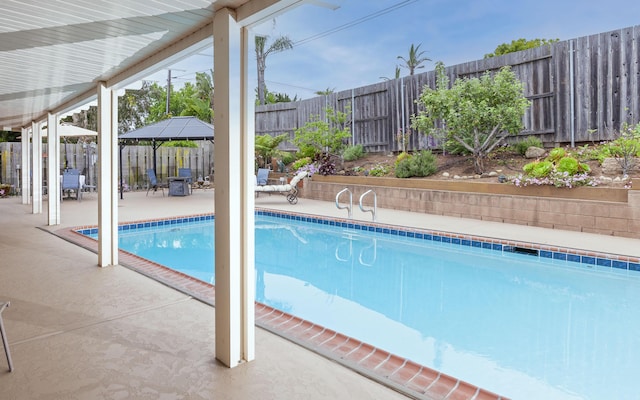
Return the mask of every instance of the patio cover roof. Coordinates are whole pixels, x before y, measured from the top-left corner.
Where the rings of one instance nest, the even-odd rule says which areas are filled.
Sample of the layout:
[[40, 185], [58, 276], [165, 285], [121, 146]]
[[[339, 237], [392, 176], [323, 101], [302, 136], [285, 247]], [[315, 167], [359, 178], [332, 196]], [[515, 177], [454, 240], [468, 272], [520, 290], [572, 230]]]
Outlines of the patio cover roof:
[[0, 1], [0, 129], [15, 131], [31, 126], [32, 122], [44, 121], [49, 113], [66, 113], [96, 99], [98, 84], [103, 81], [108, 88], [122, 88], [167, 67], [187, 57], [213, 45], [213, 16], [220, 8], [227, 7], [234, 10], [238, 20], [247, 25], [311, 0], [116, 0], [98, 2], [91, 0], [44, 1], [38, 0]]
[[124, 133], [119, 136], [120, 141], [131, 141], [135, 140], [144, 141], [153, 141], [158, 142], [174, 140], [214, 140], [214, 126], [191, 116], [184, 116], [182, 117], [174, 117]]

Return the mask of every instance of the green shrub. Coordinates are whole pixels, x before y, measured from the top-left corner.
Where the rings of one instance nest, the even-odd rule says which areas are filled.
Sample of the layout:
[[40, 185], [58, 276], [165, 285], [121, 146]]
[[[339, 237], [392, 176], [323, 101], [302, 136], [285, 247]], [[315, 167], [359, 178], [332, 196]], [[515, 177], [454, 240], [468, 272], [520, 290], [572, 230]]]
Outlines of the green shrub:
[[557, 163], [556, 170], [561, 173], [567, 173], [570, 175], [574, 175], [578, 172], [580, 167], [578, 160], [572, 157], [562, 157]]
[[379, 163], [369, 170], [369, 175], [379, 177], [387, 175], [390, 171], [390, 167], [388, 165]]
[[555, 148], [550, 151], [548, 156], [547, 159], [548, 160], [552, 162], [556, 162], [567, 155], [563, 148]]
[[350, 146], [345, 149], [343, 153], [343, 157], [345, 161], [354, 161], [363, 157], [364, 155], [364, 149], [362, 145], [358, 144], [359, 145]]
[[537, 137], [533, 136], [529, 136], [524, 139], [517, 142], [513, 145], [514, 150], [518, 153], [524, 156], [526, 152], [529, 147], [536, 147], [543, 148], [543, 144], [541, 140]]
[[397, 178], [423, 177], [433, 175], [437, 170], [437, 160], [430, 150], [423, 150], [417, 154], [404, 158], [397, 164], [395, 173]]
[[283, 152], [282, 155], [282, 162], [286, 165], [288, 165], [292, 163], [296, 160], [296, 157], [294, 153], [290, 152]]
[[411, 155], [409, 153], [403, 152], [399, 154], [398, 153], [397, 159], [396, 157], [395, 164], [396, 166], [402, 161], [406, 159], [411, 157]]
[[523, 171], [528, 175], [532, 177], [539, 178], [545, 177], [550, 175], [553, 170], [554, 166], [552, 162], [548, 161], [536, 161], [531, 163], [527, 164], [523, 167]]
[[312, 163], [312, 159], [309, 157], [304, 157], [297, 160], [293, 163], [292, 168], [295, 172], [296, 171], [305, 166]]

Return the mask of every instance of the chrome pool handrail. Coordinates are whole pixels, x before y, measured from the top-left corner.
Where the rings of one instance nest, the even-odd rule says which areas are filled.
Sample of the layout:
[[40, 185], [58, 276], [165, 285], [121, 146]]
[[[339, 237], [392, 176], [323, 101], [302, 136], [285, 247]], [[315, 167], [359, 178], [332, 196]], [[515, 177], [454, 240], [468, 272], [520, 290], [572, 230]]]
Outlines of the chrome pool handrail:
[[[339, 209], [348, 209], [348, 218], [352, 218], [352, 214], [353, 198], [352, 192], [347, 188], [345, 188], [339, 192], [336, 196], [336, 207]], [[339, 198], [345, 191], [349, 193], [349, 204], [345, 206], [341, 206], [339, 202]]]

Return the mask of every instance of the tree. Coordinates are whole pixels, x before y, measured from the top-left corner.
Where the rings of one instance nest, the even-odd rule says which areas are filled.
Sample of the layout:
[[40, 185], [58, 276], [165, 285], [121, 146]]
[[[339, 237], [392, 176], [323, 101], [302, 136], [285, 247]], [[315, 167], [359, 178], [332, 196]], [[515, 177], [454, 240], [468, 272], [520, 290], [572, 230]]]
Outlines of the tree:
[[[441, 133], [447, 138], [455, 141], [474, 155], [474, 171], [481, 175], [484, 171], [484, 160], [489, 153], [509, 135], [518, 133], [522, 128], [522, 118], [530, 103], [524, 96], [522, 84], [508, 66], [501, 69], [493, 76], [488, 72], [477, 78], [457, 79], [449, 89], [449, 81], [443, 63], [437, 63], [436, 68], [436, 89], [425, 86], [417, 102], [422, 108], [417, 115], [412, 116], [412, 126], [422, 132], [429, 134]], [[437, 129], [438, 120], [442, 126]]]
[[277, 149], [280, 143], [286, 140], [289, 136], [288, 134], [284, 134], [276, 136], [272, 136], [268, 134], [262, 135], [255, 135], [255, 149], [257, 164], [266, 167], [267, 163], [269, 163], [273, 157], [277, 157], [280, 153]]
[[126, 89], [124, 95], [118, 99], [118, 133], [124, 133], [138, 128], [144, 126], [146, 120], [148, 116], [152, 101], [150, 94], [150, 89], [151, 83], [148, 81], [143, 81], [140, 89]]
[[385, 81], [388, 81], [394, 79], [398, 79], [400, 78], [401, 70], [399, 66], [396, 66], [395, 69], [395, 73], [394, 78], [382, 77], [379, 78], [383, 80]]
[[431, 61], [431, 59], [422, 55], [426, 52], [424, 51], [419, 51], [421, 44], [415, 46], [412, 43], [409, 52], [408, 58], [404, 58], [403, 56], [399, 56], [396, 58], [401, 60], [406, 64], [401, 66], [407, 68], [409, 71], [409, 75], [413, 75], [416, 69], [424, 68], [424, 65], [422, 65], [424, 62]]
[[213, 74], [214, 74], [212, 69], [210, 75], [206, 73], [202, 72], [196, 72], [196, 94], [197, 98], [203, 102], [207, 103], [210, 110], [210, 118], [207, 122], [213, 123], [214, 97]]
[[324, 90], [316, 91], [315, 94], [319, 96], [326, 96], [335, 92], [335, 88], [330, 88], [328, 87]]
[[[285, 93], [273, 92], [269, 91], [265, 85], [264, 94], [264, 104], [272, 104], [286, 102], [299, 101], [296, 94], [292, 100], [289, 95]], [[257, 88], [256, 90], [256, 105], [261, 105], [260, 101], [258, 97]]]
[[317, 158], [339, 153], [345, 146], [345, 140], [351, 137], [348, 117], [350, 114], [350, 105], [344, 112], [336, 111], [330, 107], [325, 108], [326, 119], [321, 119], [319, 115], [311, 115], [309, 121], [303, 126], [295, 131], [293, 142], [299, 148], [301, 155], [318, 159]]
[[282, 51], [293, 48], [293, 41], [286, 36], [281, 36], [275, 39], [275, 40], [265, 51], [267, 40], [267, 36], [255, 36], [255, 49], [257, 62], [258, 84], [258, 94], [259, 104], [265, 104], [265, 96], [266, 86], [264, 76], [266, 65], [266, 59], [269, 54]]
[[549, 45], [552, 43], [559, 41], [559, 39], [538, 39], [528, 40], [521, 38], [516, 40], [512, 40], [511, 43], [505, 43], [498, 45], [493, 53], [483, 55], [485, 59], [494, 57], [510, 53], [533, 48], [540, 47], [544, 45]]

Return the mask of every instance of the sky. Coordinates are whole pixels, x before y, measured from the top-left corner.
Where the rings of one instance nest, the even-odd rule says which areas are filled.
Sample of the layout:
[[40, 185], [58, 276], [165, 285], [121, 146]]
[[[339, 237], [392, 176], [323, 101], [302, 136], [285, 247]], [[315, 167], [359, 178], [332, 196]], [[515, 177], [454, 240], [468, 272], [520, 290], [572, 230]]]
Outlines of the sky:
[[[254, 28], [254, 33], [269, 36], [268, 45], [279, 36], [288, 36], [294, 43], [293, 49], [269, 55], [266, 60], [265, 80], [269, 91], [288, 94], [291, 98], [304, 99], [316, 96], [315, 92], [329, 89], [339, 91], [373, 84], [395, 76], [395, 67], [403, 63], [397, 56], [407, 57], [412, 44], [419, 45], [425, 56], [432, 60], [416, 73], [432, 70], [438, 60], [448, 66], [484, 58], [485, 54], [493, 52], [498, 45], [517, 39], [555, 39], [566, 40], [633, 26], [640, 25], [640, 0], [601, 1], [533, 0], [320, 0], [316, 3], [328, 3], [339, 6], [336, 10], [311, 4], [302, 5]], [[208, 49], [172, 65], [172, 83], [178, 89], [185, 81], [195, 81], [195, 72], [211, 71], [213, 63], [213, 49]], [[167, 71], [163, 70], [147, 78], [166, 86]], [[250, 54], [255, 64], [250, 70], [250, 78], [256, 83], [255, 54], [251, 48]], [[408, 69], [401, 68], [401, 76], [408, 75]]]

